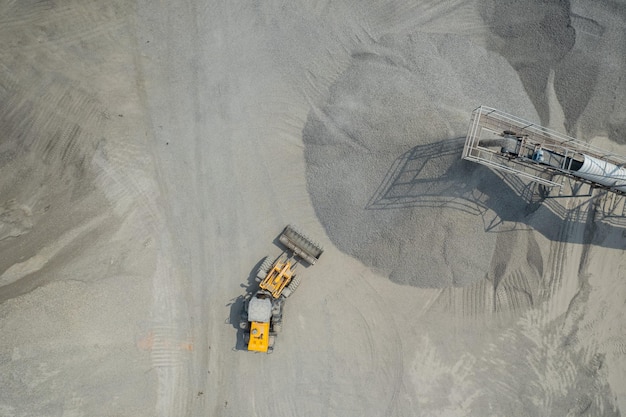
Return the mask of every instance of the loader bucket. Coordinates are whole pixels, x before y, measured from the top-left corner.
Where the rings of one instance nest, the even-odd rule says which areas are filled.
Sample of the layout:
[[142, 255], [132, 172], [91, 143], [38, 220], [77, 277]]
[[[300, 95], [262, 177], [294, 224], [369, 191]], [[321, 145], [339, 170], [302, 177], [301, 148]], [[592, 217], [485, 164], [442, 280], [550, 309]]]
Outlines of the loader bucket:
[[312, 265], [319, 259], [323, 252], [323, 248], [303, 234], [296, 228], [291, 225], [287, 225], [278, 240], [284, 245], [291, 250], [298, 256]]

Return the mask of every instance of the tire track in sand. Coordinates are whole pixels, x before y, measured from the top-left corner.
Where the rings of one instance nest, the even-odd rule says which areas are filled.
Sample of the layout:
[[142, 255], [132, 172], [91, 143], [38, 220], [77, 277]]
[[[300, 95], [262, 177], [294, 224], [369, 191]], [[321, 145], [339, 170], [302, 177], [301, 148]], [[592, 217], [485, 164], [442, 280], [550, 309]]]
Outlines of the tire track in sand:
[[547, 302], [547, 308], [543, 318], [543, 324], [550, 322], [557, 316], [567, 311], [571, 301], [579, 289], [579, 268], [581, 264], [581, 253], [583, 249], [578, 245], [569, 242], [574, 241], [582, 241], [588, 217], [587, 209], [589, 202], [584, 202], [578, 197], [568, 202], [570, 207], [566, 207], [565, 217], [557, 238], [551, 242], [549, 258], [547, 263], [548, 269], [545, 279], [547, 281], [545, 298]]
[[478, 35], [487, 34], [488, 28], [484, 24], [475, 1], [456, 0], [444, 2], [433, 0], [425, 1], [417, 3], [403, 0], [381, 3], [370, 7], [376, 9], [371, 15], [381, 17], [371, 24], [377, 33], [386, 32], [403, 33], [421, 32], [432, 33], [452, 33], [468, 35]]
[[102, 10], [95, 3], [89, 4], [82, 2], [57, 6], [51, 2], [38, 2], [33, 5], [28, 5], [29, 9], [10, 8], [11, 17], [6, 18], [0, 22], [0, 34], [5, 39], [4, 48], [0, 48], [0, 53], [14, 54], [17, 50], [21, 54], [37, 51], [54, 56], [59, 49], [63, 50], [69, 46], [78, 43], [84, 44], [97, 38], [105, 43], [112, 44], [116, 38], [115, 33], [126, 25], [126, 18], [122, 16], [116, 16], [116, 11], [93, 12], [92, 9]]

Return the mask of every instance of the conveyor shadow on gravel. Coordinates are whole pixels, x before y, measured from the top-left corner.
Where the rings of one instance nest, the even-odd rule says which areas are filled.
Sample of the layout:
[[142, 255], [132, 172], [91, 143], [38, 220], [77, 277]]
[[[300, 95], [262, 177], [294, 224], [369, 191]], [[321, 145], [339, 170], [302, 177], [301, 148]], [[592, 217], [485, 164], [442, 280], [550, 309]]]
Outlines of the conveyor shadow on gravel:
[[[563, 235], [558, 233], [559, 227], [552, 227], [567, 222], [587, 224], [594, 221], [595, 209], [591, 204], [588, 210], [582, 210], [584, 203], [572, 209], [567, 209], [559, 202], [571, 197], [586, 197], [588, 190], [586, 185], [580, 183], [569, 184], [576, 194], [557, 197], [553, 196], [549, 188], [537, 183], [525, 181], [514, 175], [501, 175], [487, 168], [460, 159], [465, 138], [456, 138], [417, 146], [404, 153], [396, 159], [367, 205], [366, 210], [410, 209], [422, 207], [445, 208], [482, 216], [485, 232], [494, 232], [503, 231], [498, 227], [508, 223], [519, 223], [524, 224], [538, 231], [553, 241], [563, 241]], [[423, 168], [430, 164], [445, 167], [441, 176], [434, 178], [428, 174], [422, 175]], [[537, 222], [533, 214], [542, 208], [540, 215], [545, 221]], [[614, 222], [613, 228], [626, 229], [626, 223]], [[592, 242], [588, 239], [584, 238], [573, 243], [587, 244]], [[572, 243], [571, 235], [565, 241]]]
[[[461, 159], [464, 138], [455, 138], [424, 143], [405, 150], [378, 152], [352, 150], [325, 162], [320, 156], [333, 154], [324, 149], [308, 161], [308, 188], [318, 217], [338, 249], [380, 272], [396, 283], [431, 288], [467, 286], [480, 281], [489, 274], [496, 245], [502, 245], [503, 240], [514, 239], [518, 232], [536, 231], [555, 242], [621, 246], [621, 242], [602, 240], [591, 226], [598, 217], [596, 200], [602, 196], [581, 198], [572, 205], [570, 199], [549, 197], [545, 190], [535, 183], [523, 181], [514, 175], [503, 175], [487, 168]], [[587, 233], [571, 235], [561, 233], [562, 229], [572, 230], [581, 225]], [[606, 227], [620, 227], [606, 223]]]

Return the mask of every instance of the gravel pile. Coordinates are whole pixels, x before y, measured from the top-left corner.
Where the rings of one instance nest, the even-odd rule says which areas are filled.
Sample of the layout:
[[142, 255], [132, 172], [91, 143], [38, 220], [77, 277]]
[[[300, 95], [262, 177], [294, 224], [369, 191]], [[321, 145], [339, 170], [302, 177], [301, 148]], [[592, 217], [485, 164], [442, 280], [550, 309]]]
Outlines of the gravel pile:
[[504, 218], [515, 221], [524, 216], [525, 203], [496, 176], [487, 169], [460, 159], [471, 111], [481, 103], [534, 120], [538, 120], [516, 74], [503, 58], [454, 35], [431, 35], [421, 34], [399, 38], [386, 37], [374, 48], [354, 54], [352, 64], [332, 87], [326, 103], [311, 113], [304, 130], [304, 137], [308, 187], [316, 211], [329, 236], [338, 248], [400, 283], [423, 287], [465, 286], [484, 278], [490, 269], [497, 233], [491, 233], [490, 224]]
[[[553, 110], [548, 98], [549, 79], [553, 74], [555, 95], [564, 115], [566, 132], [587, 141], [596, 135], [606, 135], [617, 143], [625, 142], [626, 120], [621, 112], [626, 83], [615, 68], [623, 67], [626, 45], [618, 28], [623, 28], [623, 8], [609, 5], [587, 9], [581, 2], [510, 1], [479, 3], [481, 18], [489, 31], [482, 41], [487, 49], [454, 34], [388, 35], [368, 49], [354, 53], [351, 65], [332, 87], [325, 103], [310, 113], [304, 132], [308, 187], [315, 209], [329, 236], [340, 249], [398, 282], [423, 287], [466, 286], [502, 268], [505, 255], [494, 252], [498, 227], [503, 222], [523, 222], [525, 227], [536, 225], [549, 240], [560, 220], [549, 214], [540, 219], [541, 209], [529, 217], [529, 206], [522, 196], [524, 186], [506, 185], [488, 169], [460, 160], [463, 139], [466, 135], [471, 110], [482, 104], [534, 121], [549, 124]], [[497, 245], [503, 247], [509, 238], [500, 235]], [[549, 220], [551, 227], [540, 227]]]

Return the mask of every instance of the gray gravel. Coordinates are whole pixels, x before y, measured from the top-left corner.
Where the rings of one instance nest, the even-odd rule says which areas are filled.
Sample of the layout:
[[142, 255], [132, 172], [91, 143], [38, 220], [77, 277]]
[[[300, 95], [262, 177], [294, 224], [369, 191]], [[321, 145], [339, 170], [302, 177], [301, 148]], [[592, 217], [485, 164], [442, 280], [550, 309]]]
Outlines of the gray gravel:
[[396, 282], [423, 287], [464, 286], [484, 278], [489, 270], [497, 236], [486, 229], [485, 219], [504, 215], [516, 219], [523, 214], [524, 203], [518, 198], [512, 201], [497, 198], [509, 189], [489, 171], [459, 160], [471, 110], [482, 103], [536, 119], [517, 76], [502, 58], [454, 35], [419, 35], [387, 38], [370, 50], [354, 54], [351, 65], [332, 87], [329, 97], [321, 109], [311, 113], [304, 130], [308, 186], [317, 214], [334, 243], [343, 251], [387, 275]]

